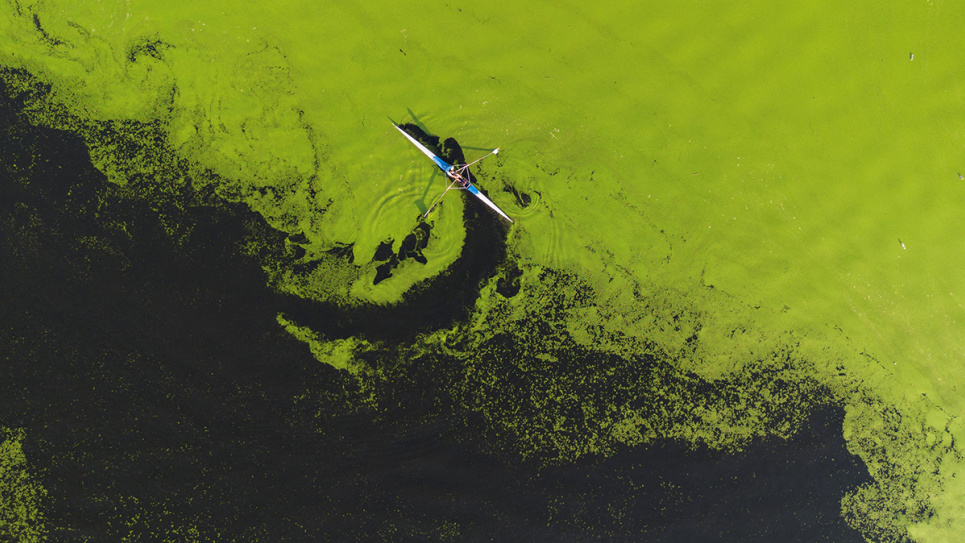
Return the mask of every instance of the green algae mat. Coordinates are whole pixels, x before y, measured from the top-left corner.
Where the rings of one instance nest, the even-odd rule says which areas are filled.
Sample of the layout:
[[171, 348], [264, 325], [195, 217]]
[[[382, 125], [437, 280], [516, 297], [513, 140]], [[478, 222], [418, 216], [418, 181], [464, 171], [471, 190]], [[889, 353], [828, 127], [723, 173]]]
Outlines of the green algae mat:
[[[963, 423], [965, 259], [965, 134], [957, 117], [965, 101], [965, 7], [948, 2], [657, 3], [623, 2], [312, 3], [88, 2], [6, 0], [0, 5], [3, 173], [0, 177], [4, 373], [0, 420], [0, 539], [28, 541], [654, 540], [956, 541], [965, 526], [965, 427]], [[393, 122], [421, 128], [439, 153], [461, 153], [469, 161], [502, 148], [473, 170], [478, 186], [516, 221], [511, 226], [465, 195], [451, 191], [426, 219], [420, 218], [447, 182], [395, 129]]]

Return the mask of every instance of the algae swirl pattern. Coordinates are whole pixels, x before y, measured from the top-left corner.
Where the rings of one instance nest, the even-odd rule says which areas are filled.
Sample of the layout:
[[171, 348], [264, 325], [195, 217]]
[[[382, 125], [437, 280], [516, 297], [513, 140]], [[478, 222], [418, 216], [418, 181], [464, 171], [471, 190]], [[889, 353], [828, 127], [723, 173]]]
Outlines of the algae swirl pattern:
[[[220, 325], [199, 318], [157, 334], [141, 319], [119, 333], [122, 345], [76, 338], [50, 321], [16, 320], [35, 340], [16, 331], [18, 360], [62, 359], [96, 373], [98, 368], [154, 367], [165, 394], [150, 399], [167, 420], [146, 408], [133, 410], [124, 427], [140, 437], [130, 448], [104, 444], [119, 436], [85, 436], [84, 456], [104, 445], [105, 457], [76, 461], [118, 470], [117, 479], [98, 480], [86, 497], [63, 478], [71, 455], [30, 391], [16, 396], [0, 422], [28, 429], [4, 434], [4, 517], [0, 532], [23, 541], [39, 540], [46, 530], [70, 535], [88, 528], [105, 537], [217, 540], [297, 540], [298, 526], [332, 539], [414, 537], [443, 541], [467, 538], [481, 526], [455, 515], [437, 517], [399, 500], [379, 478], [333, 452], [333, 466], [360, 471], [334, 478], [345, 486], [311, 503], [357, 519], [334, 532], [309, 521], [315, 513], [307, 506], [282, 519], [217, 518], [202, 508], [228, 495], [232, 504], [258, 503], [258, 492], [286, 479], [328, 480], [312, 450], [334, 451], [342, 440], [364, 456], [364, 430], [403, 449], [425, 429], [444, 424], [446, 439], [495, 463], [521, 463], [533, 488], [542, 488], [544, 475], [673, 445], [691, 453], [737, 458], [763, 443], [791, 444], [826, 412], [859, 462], [848, 471], [838, 518], [814, 521], [823, 530], [843, 521], [869, 541], [931, 540], [955, 529], [954, 479], [963, 457], [953, 436], [961, 424], [926, 397], [902, 400], [879, 390], [890, 371], [832, 326], [782, 330], [777, 308], [746, 303], [696, 276], [675, 273], [675, 249], [688, 240], [655, 222], [617, 190], [590, 203], [597, 214], [637, 216], [646, 227], [601, 243], [579, 235], [582, 218], [551, 189], [606, 182], [607, 173], [549, 167], [539, 154], [529, 163], [495, 161], [478, 175], [521, 222], [510, 230], [470, 204], [450, 199], [426, 223], [415, 220], [430, 188], [411, 185], [378, 197], [351, 184], [363, 176], [337, 151], [339, 135], [318, 113], [303, 106], [292, 52], [270, 35], [170, 18], [154, 23], [124, 11], [9, 1], [0, 16], [7, 41], [1, 52], [5, 145], [27, 150], [5, 155], [3, 248], [12, 263], [9, 278], [47, 264], [75, 286], [99, 285], [107, 269], [131, 312], [139, 302], [169, 325], [177, 308], [205, 307], [239, 334], [212, 345], [193, 339]], [[609, 504], [607, 521], [593, 525], [586, 493], [546, 499], [534, 517], [579, 533], [619, 538], [637, 504]], [[169, 471], [188, 466], [199, 479], [150, 495], [138, 495], [123, 481], [162, 478], [134, 456], [154, 454]], [[223, 489], [240, 475], [205, 462], [231, 463], [231, 446], [204, 449], [208, 438], [251, 450], [246, 466], [265, 466], [249, 492]], [[180, 382], [225, 410], [224, 428], [207, 427], [193, 406], [174, 397]], [[67, 288], [46, 302], [11, 294], [24, 312], [74, 303]], [[71, 151], [70, 168], [89, 160], [90, 170], [64, 173], [42, 151], [59, 145]], [[225, 428], [249, 429], [249, 424], [274, 431], [287, 444], [279, 449]], [[28, 474], [22, 442], [29, 439], [55, 485], [41, 485], [44, 474]], [[107, 372], [98, 385], [120, 398], [137, 377]], [[24, 363], [9, 387], [35, 386]], [[203, 355], [179, 352], [177, 336], [203, 350]], [[338, 508], [340, 495], [363, 509], [352, 514]], [[692, 498], [669, 490], [664, 508]], [[173, 441], [153, 442], [151, 432], [177, 434]], [[269, 468], [271, 454], [287, 457], [282, 469]], [[575, 244], [576, 258], [559, 256], [564, 243]], [[106, 411], [92, 388], [89, 410]], [[234, 342], [250, 333], [252, 354]], [[168, 308], [159, 284], [177, 293]], [[54, 346], [29, 347], [48, 333]], [[240, 358], [237, 363], [218, 358], [219, 348]], [[372, 497], [358, 497], [352, 488], [376, 489]], [[613, 487], [633, 495], [632, 481]], [[494, 519], [512, 512], [486, 509]]]

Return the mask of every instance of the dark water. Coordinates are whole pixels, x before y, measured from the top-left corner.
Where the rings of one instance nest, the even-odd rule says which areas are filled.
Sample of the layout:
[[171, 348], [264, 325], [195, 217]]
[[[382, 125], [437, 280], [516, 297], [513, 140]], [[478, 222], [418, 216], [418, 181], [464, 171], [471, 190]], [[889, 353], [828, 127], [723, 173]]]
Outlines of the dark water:
[[[136, 198], [109, 184], [92, 166], [82, 142], [70, 134], [30, 126], [21, 119], [17, 103], [4, 94], [0, 117], [0, 280], [2, 365], [0, 422], [25, 429], [27, 456], [50, 495], [48, 516], [53, 541], [116, 541], [125, 535], [186, 539], [192, 527], [203, 540], [234, 541], [862, 541], [838, 516], [845, 491], [868, 480], [866, 469], [847, 451], [841, 434], [842, 410], [833, 406], [817, 409], [795, 439], [757, 442], [738, 455], [692, 450], [669, 442], [623, 450], [606, 459], [590, 458], [558, 466], [522, 460], [491, 445], [481, 419], [445, 402], [445, 393], [432, 389], [432, 375], [418, 376], [426, 390], [397, 389], [398, 409], [385, 411], [347, 410], [335, 400], [352, 380], [313, 359], [306, 347], [276, 325], [279, 310], [325, 323], [342, 335], [389, 330], [381, 339], [403, 342], [409, 330], [396, 328], [397, 309], [345, 317], [334, 308], [301, 305], [268, 289], [256, 258], [238, 249], [243, 240], [258, 239], [282, 253], [283, 239], [243, 206], [228, 205], [183, 184], [165, 203]], [[442, 325], [469, 312], [464, 306], [441, 321], [420, 326]], [[172, 224], [181, 228], [177, 244], [169, 233]], [[461, 289], [459, 282], [432, 288]], [[443, 294], [429, 288], [426, 299]]]

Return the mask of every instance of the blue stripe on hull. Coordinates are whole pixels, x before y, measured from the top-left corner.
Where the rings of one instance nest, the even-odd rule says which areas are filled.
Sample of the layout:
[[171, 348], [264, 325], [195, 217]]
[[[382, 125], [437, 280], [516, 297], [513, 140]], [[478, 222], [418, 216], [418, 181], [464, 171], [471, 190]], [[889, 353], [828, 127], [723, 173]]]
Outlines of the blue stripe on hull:
[[445, 162], [445, 161], [440, 158], [433, 156], [432, 159], [439, 168], [446, 172], [450, 169], [451, 166]]

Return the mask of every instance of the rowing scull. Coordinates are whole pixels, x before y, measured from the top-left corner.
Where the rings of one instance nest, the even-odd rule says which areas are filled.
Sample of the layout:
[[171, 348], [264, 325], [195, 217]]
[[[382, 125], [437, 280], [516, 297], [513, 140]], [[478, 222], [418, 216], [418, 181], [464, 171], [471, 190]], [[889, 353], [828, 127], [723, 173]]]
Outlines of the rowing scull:
[[[446, 190], [447, 191], [457, 185], [458, 187], [466, 190], [478, 198], [489, 207], [511, 223], [514, 221], [497, 206], [484, 194], [470, 182], [468, 171], [468, 167], [493, 154], [497, 154], [499, 150], [498, 148], [486, 155], [469, 164], [455, 165], [450, 165], [445, 161], [437, 156], [419, 142], [400, 127], [393, 124], [407, 139], [429, 158], [445, 173], [446, 177], [453, 181]], [[431, 205], [423, 216], [427, 216], [432, 207]]]

